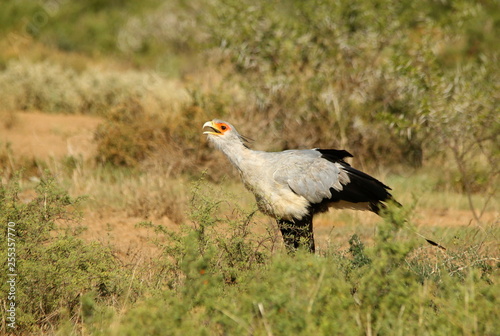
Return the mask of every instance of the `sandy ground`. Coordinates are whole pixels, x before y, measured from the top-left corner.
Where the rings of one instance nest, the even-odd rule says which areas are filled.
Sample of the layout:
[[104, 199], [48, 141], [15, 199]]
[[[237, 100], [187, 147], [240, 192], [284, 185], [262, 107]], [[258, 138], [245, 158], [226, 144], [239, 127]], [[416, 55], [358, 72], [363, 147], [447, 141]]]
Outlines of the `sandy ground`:
[[60, 158], [66, 156], [81, 156], [85, 159], [89, 157], [95, 152], [95, 147], [92, 141], [94, 131], [101, 120], [95, 117], [80, 115], [69, 115], [49, 114], [38, 112], [19, 112], [12, 114], [4, 113], [0, 115], [1, 121], [0, 144], [10, 143], [14, 155], [19, 156], [32, 157], [46, 160], [52, 158]]
[[[69, 156], [88, 158], [92, 156], [95, 150], [95, 146], [92, 140], [96, 128], [101, 120], [95, 116], [49, 114], [38, 112], [17, 112], [6, 114], [0, 114], [0, 143], [3, 147], [8, 142], [12, 149], [13, 155], [37, 158], [44, 160], [57, 159]], [[136, 224], [146, 219], [127, 216], [126, 212], [121, 212], [114, 210], [90, 212], [84, 214], [83, 224], [88, 228], [84, 235], [87, 239], [98, 240], [118, 248], [120, 254], [131, 256], [139, 250], [148, 251], [154, 249], [150, 241], [154, 234], [151, 230], [137, 227]], [[318, 216], [315, 220], [315, 234], [320, 244], [326, 244], [330, 238], [343, 233], [349, 236], [356, 233], [356, 228], [350, 229], [340, 229], [346, 226], [353, 226], [353, 220], [369, 227], [364, 232], [375, 232], [376, 222], [380, 219], [372, 213], [359, 212], [350, 215], [349, 224], [339, 219], [342, 215], [328, 213]], [[428, 232], [437, 227], [451, 227], [462, 226], [467, 227], [473, 225], [473, 218], [470, 211], [453, 209], [423, 209], [415, 221], [421, 231]], [[178, 229], [179, 225], [166, 218], [154, 218], [152, 222], [172, 228]], [[487, 213], [483, 218], [486, 222], [493, 223], [498, 219], [498, 213]], [[262, 216], [260, 220], [265, 223], [259, 231], [265, 231], [265, 225], [269, 225], [269, 220]]]

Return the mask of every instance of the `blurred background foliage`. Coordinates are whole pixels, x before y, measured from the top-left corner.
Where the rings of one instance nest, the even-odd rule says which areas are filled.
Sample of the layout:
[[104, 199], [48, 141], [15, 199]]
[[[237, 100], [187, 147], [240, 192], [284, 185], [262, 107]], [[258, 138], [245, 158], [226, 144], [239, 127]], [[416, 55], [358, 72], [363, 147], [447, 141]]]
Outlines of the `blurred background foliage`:
[[[143, 109], [157, 114], [174, 115], [178, 122], [170, 123], [172, 136], [183, 138], [181, 146], [188, 148], [197, 147], [199, 127], [204, 120], [216, 117], [230, 119], [244, 134], [259, 138], [259, 145], [271, 150], [299, 147], [344, 147], [355, 153], [360, 165], [402, 165], [418, 167], [427, 159], [445, 154], [453, 141], [490, 143], [482, 147], [488, 159], [498, 152], [498, 111], [499, 85], [498, 70], [500, 10], [497, 1], [306, 1], [167, 1], [149, 0], [144, 2], [95, 0], [84, 2], [68, 1], [21, 1], [0, 3], [0, 28], [10, 46], [39, 43], [48, 49], [87, 55], [92, 60], [117, 59], [144, 78], [121, 79], [122, 68], [112, 74], [96, 71], [90, 60], [68, 61], [62, 65], [51, 64], [46, 50], [30, 54], [2, 53], [1, 95], [13, 108], [106, 114], [123, 101], [118, 98], [139, 93], [142, 97]], [[167, 79], [180, 80], [190, 99], [186, 100], [181, 92], [170, 98], [152, 93], [150, 77], [160, 85]], [[144, 96], [153, 96], [161, 103], [151, 108]], [[134, 164], [141, 160], [116, 160], [113, 153], [111, 161], [122, 164]], [[177, 98], [185, 104], [173, 109], [170, 102]], [[17, 57], [28, 59], [31, 64], [18, 65]], [[76, 83], [68, 88], [67, 81]]]
[[[355, 163], [365, 168], [384, 167], [395, 169], [447, 164], [450, 169], [449, 175], [460, 174], [458, 189], [483, 190], [488, 176], [498, 176], [499, 90], [500, 7], [497, 1], [363, 1], [248, 1], [232, 0], [158, 1], [94, 0], [83, 3], [78, 1], [22, 1], [0, 3], [2, 43], [6, 48], [0, 55], [0, 98], [5, 108], [96, 114], [112, 121], [118, 109], [128, 116], [126, 122], [116, 123], [117, 132], [101, 132], [95, 137], [100, 151], [96, 161], [135, 167], [155, 154], [184, 151], [194, 165], [181, 165], [184, 170], [210, 163], [209, 148], [200, 145], [199, 127], [204, 121], [217, 117], [232, 121], [243, 134], [259, 139], [255, 146], [261, 149], [276, 150], [300, 147], [343, 147], [355, 154]], [[133, 123], [142, 124], [144, 119], [153, 121], [141, 126], [141, 134], [150, 134], [137, 143], [116, 139], [118, 135], [134, 134]], [[481, 162], [481, 167], [467, 167], [474, 162]]]

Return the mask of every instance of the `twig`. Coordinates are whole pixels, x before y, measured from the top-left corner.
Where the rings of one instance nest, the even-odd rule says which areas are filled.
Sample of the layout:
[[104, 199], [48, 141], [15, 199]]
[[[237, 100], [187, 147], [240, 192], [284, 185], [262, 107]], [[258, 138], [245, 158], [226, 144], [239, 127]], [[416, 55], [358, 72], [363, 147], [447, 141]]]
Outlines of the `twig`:
[[465, 169], [463, 160], [463, 156], [465, 153], [460, 154], [459, 149], [455, 146], [451, 145], [450, 147], [454, 155], [455, 160], [459, 169], [463, 182], [470, 209], [476, 222], [480, 228], [482, 228], [481, 224], [481, 220], [477, 213], [477, 212], [472, 200], [472, 195], [469, 178]]
[[264, 307], [262, 303], [258, 303], [257, 305], [265, 328], [268, 336], [273, 336], [272, 330], [269, 324], [265, 315]]
[[214, 308], [219, 311], [228, 317], [246, 330], [248, 334], [253, 334], [253, 331], [251, 327], [242, 319], [223, 309], [222, 309]]
[[311, 313], [315, 299], [320, 288], [325, 274], [326, 267], [323, 267], [320, 274], [319, 278], [314, 287], [312, 291], [307, 310], [308, 313]]
[[499, 258], [489, 257], [490, 258], [486, 258], [480, 259], [475, 261], [470, 264], [460, 267], [452, 271], [450, 271], [450, 275], [451, 275], [458, 272], [470, 267], [481, 262], [486, 261], [492, 260], [497, 262], [500, 261], [500, 259]]

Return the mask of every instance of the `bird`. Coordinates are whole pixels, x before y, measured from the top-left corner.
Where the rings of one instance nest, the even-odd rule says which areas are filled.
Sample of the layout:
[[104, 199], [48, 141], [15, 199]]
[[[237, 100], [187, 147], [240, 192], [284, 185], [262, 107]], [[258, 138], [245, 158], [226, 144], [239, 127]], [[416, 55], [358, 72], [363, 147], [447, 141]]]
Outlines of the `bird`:
[[316, 252], [313, 231], [313, 218], [316, 214], [327, 211], [331, 208], [365, 210], [380, 214], [390, 201], [400, 205], [390, 193], [391, 188], [373, 177], [351, 166], [345, 159], [354, 156], [345, 150], [329, 149], [296, 149], [273, 152], [253, 150], [248, 146], [248, 139], [240, 134], [232, 124], [222, 120], [214, 119], [203, 124], [204, 133], [216, 149], [220, 150], [237, 170], [246, 188], [254, 194], [258, 208], [263, 213], [275, 219], [282, 234], [287, 252], [292, 253], [302, 247], [312, 253]]

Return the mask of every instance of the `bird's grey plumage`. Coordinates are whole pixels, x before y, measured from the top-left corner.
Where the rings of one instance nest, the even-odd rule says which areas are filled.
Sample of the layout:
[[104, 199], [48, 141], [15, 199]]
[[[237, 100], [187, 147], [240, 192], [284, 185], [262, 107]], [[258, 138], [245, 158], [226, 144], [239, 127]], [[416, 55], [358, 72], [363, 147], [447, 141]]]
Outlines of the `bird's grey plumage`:
[[312, 204], [319, 203], [325, 199], [330, 199], [332, 196], [331, 188], [337, 191], [341, 191], [350, 180], [346, 173], [339, 164], [331, 162], [322, 158], [320, 153], [316, 150], [292, 150], [283, 152], [283, 158], [279, 159], [279, 165], [273, 175], [274, 179], [282, 185], [287, 186], [295, 193], [304, 197]]
[[[388, 187], [372, 177], [353, 168], [343, 160], [352, 155], [346, 151], [329, 149], [288, 150], [280, 152], [269, 152], [250, 150], [245, 143], [245, 138], [240, 135], [232, 125], [224, 121], [216, 119], [203, 124], [211, 130], [204, 132], [213, 144], [226, 155], [233, 165], [237, 168], [246, 187], [254, 193], [259, 209], [277, 220], [284, 237], [286, 245], [291, 249], [301, 245], [299, 238], [305, 239], [304, 244], [314, 252], [314, 243], [312, 233], [312, 218], [315, 213], [325, 211], [330, 207], [363, 209], [377, 212], [386, 200], [391, 199]], [[299, 233], [296, 228], [303, 228], [307, 234]]]

